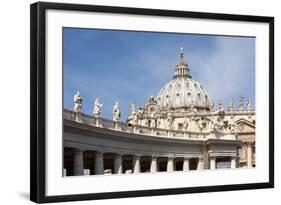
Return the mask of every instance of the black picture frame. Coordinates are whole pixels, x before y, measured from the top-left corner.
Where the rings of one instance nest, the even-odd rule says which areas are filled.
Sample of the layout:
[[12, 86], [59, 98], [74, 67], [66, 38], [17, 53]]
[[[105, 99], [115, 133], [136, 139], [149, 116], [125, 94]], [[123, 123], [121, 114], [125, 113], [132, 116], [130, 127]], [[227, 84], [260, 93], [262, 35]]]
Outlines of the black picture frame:
[[[205, 192], [212, 192], [236, 190], [270, 188], [274, 188], [274, 18], [272, 17], [210, 13], [152, 9], [136, 8], [116, 7], [91, 5], [56, 3], [39, 2], [31, 5], [30, 10], [30, 102], [30, 187], [30, 200], [39, 203], [84, 200], [91, 200], [115, 198], [148, 196], [192, 193]], [[46, 65], [45, 52], [46, 47], [45, 44], [46, 9], [76, 11], [130, 14], [187, 18], [225, 20], [236, 21], [259, 22], [267, 23], [269, 27], [269, 105], [269, 181], [262, 183], [254, 183], [234, 185], [209, 186], [190, 188], [180, 188], [134, 191], [102, 193], [78, 194], [70, 195], [50, 196], [46, 196], [46, 192], [45, 188], [46, 184], [45, 178], [46, 174], [45, 159], [46, 132], [45, 123], [45, 119], [46, 109], [45, 105], [46, 95], [45, 90], [46, 86], [45, 81]]]

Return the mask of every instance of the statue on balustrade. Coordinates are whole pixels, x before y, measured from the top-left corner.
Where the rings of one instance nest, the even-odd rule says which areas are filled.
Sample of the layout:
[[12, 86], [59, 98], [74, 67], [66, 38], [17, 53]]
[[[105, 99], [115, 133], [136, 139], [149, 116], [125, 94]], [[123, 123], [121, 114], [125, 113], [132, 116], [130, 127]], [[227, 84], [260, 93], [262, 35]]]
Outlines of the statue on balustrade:
[[101, 104], [98, 98], [96, 98], [94, 108], [93, 114], [95, 117], [99, 117], [101, 114], [101, 109], [103, 105], [104, 104]]
[[140, 115], [142, 115], [143, 111], [142, 109], [137, 110], [136, 106], [133, 102], [130, 106], [131, 106], [129, 115], [127, 123], [129, 124], [127, 125], [137, 125], [138, 123], [139, 114]]
[[80, 95], [80, 93], [78, 90], [77, 92], [74, 96], [74, 111], [78, 113], [80, 113], [82, 108], [82, 99]]
[[240, 97], [239, 99], [238, 110], [241, 111], [243, 110], [243, 101], [244, 101], [243, 97]]
[[233, 111], [234, 107], [234, 100], [235, 99], [231, 98], [229, 104], [229, 108], [228, 109], [229, 111]]
[[251, 105], [250, 100], [249, 98], [246, 102], [246, 109], [247, 111], [251, 110]]
[[121, 116], [121, 113], [120, 108], [118, 102], [116, 102], [113, 108], [113, 121], [119, 121]]
[[137, 113], [137, 109], [135, 104], [133, 102], [131, 105], [130, 112], [129, 116], [133, 116]]
[[224, 112], [224, 110], [222, 106], [222, 102], [220, 99], [217, 103], [217, 106], [218, 112]]

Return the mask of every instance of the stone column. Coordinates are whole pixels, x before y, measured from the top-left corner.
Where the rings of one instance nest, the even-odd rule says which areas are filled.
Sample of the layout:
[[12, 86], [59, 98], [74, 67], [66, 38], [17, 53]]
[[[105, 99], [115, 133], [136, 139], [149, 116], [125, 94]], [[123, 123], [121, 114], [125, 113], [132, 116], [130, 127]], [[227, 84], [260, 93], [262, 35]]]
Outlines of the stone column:
[[173, 172], [174, 170], [174, 157], [173, 156], [169, 156], [168, 158], [167, 165], [167, 171], [169, 172]]
[[249, 143], [247, 145], [247, 165], [250, 169], [252, 166], [252, 145], [253, 144]]
[[236, 161], [237, 163], [236, 157], [231, 157], [231, 169], [237, 168], [237, 166]]
[[140, 173], [140, 156], [138, 155], [134, 155], [133, 158], [133, 173]]
[[188, 157], [184, 157], [183, 166], [183, 171], [188, 171], [190, 169], [189, 166], [189, 158]]
[[156, 156], [152, 156], [150, 170], [150, 172], [154, 173], [157, 172], [157, 157]]
[[84, 175], [84, 168], [83, 155], [83, 151], [79, 149], [75, 149], [74, 152], [74, 176], [83, 175]]
[[197, 170], [203, 170], [204, 168], [204, 161], [202, 156], [200, 156], [198, 160]]
[[114, 174], [122, 174], [123, 170], [122, 169], [122, 156], [120, 154], [116, 154], [115, 156], [114, 163]]
[[211, 157], [210, 160], [210, 168], [211, 170], [215, 170], [216, 168], [216, 158], [215, 157]]
[[95, 155], [95, 174], [97, 175], [104, 174], [104, 166], [103, 157], [103, 153], [99, 152], [96, 152]]

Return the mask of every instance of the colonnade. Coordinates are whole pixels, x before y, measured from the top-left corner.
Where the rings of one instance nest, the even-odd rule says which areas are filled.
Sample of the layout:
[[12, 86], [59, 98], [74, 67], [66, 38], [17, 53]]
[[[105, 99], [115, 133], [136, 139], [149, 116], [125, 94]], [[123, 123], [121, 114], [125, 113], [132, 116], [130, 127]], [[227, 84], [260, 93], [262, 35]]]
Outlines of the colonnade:
[[[91, 170], [91, 174], [100, 175], [107, 173], [115, 174], [132, 173], [148, 172], [155, 173], [161, 171], [171, 172], [176, 171], [200, 170], [204, 170], [204, 161], [201, 155], [197, 157], [168, 155], [167, 156], [155, 155], [150, 156], [146, 155], [132, 154], [126, 155], [118, 153], [111, 153], [113, 157], [111, 161], [110, 161], [112, 169], [106, 169], [104, 164], [106, 159], [103, 157], [108, 153], [98, 151], [94, 151], [93, 159], [92, 162], [94, 166], [93, 170]], [[80, 175], [84, 175], [84, 165], [83, 150], [77, 149], [73, 149], [73, 173], [71, 173], [75, 176]], [[216, 157], [211, 157], [209, 160], [209, 169], [216, 169]], [[232, 169], [237, 167], [236, 161], [236, 157], [232, 157], [230, 163]], [[64, 174], [68, 173], [68, 170], [66, 170]], [[123, 166], [126, 162], [126, 168]], [[129, 160], [127, 159], [129, 155]], [[146, 163], [146, 165], [143, 164]]]

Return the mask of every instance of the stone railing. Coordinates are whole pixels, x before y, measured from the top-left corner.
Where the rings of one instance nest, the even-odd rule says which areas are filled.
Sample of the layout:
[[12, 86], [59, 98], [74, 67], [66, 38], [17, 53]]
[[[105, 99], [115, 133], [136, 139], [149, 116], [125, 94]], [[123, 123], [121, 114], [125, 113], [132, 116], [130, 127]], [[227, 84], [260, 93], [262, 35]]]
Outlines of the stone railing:
[[218, 131], [214, 132], [208, 131], [196, 132], [177, 130], [171, 130], [158, 128], [154, 128], [143, 126], [129, 126], [125, 123], [120, 121], [118, 122], [104, 118], [101, 117], [97, 118], [92, 115], [90, 115], [83, 113], [78, 113], [78, 114], [73, 111], [68, 109], [64, 109], [63, 117], [64, 119], [93, 126], [101, 127], [122, 132], [132, 133], [136, 134], [153, 136], [160, 137], [170, 138], [185, 139], [197, 140], [212, 139], [223, 139], [236, 140], [237, 138], [234, 133], [224, 132], [220, 132]]

